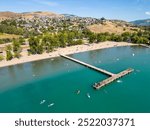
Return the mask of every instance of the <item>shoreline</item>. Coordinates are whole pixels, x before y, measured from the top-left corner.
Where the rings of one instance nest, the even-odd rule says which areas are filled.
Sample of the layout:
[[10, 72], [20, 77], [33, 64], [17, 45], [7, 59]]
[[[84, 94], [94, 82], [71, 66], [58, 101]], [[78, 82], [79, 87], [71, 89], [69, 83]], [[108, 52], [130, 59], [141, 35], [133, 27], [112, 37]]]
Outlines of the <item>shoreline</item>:
[[51, 52], [49, 53], [45, 53], [38, 55], [39, 54], [35, 55], [32, 55], [28, 56], [28, 53], [24, 51], [24, 52], [21, 53], [22, 57], [19, 59], [15, 58], [9, 61], [4, 60], [0, 62], [0, 68], [10, 66], [26, 63], [36, 61], [47, 59], [58, 57], [59, 57], [59, 54], [63, 54], [66, 55], [78, 53], [90, 51], [109, 48], [115, 47], [128, 46], [137, 46], [138, 44], [129, 43], [125, 42], [116, 42], [106, 41], [108, 42], [95, 43], [91, 44], [87, 44], [72, 46], [64, 48], [57, 48], [56, 51]]

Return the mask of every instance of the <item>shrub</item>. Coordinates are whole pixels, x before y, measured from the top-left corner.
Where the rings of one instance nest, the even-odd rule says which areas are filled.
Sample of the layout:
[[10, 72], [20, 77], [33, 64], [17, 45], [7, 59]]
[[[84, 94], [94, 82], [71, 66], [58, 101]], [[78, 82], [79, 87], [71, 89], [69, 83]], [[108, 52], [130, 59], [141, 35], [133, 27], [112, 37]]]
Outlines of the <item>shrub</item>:
[[11, 51], [6, 51], [6, 60], [8, 61], [13, 59], [13, 55]]
[[4, 56], [2, 55], [0, 55], [0, 61], [3, 61], [4, 60]]

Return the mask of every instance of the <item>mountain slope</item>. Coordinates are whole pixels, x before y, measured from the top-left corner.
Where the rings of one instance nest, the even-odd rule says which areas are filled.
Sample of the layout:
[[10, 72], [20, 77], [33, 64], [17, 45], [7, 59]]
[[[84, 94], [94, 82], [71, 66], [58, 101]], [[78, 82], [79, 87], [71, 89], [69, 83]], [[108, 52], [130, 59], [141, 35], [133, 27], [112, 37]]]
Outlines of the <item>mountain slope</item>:
[[98, 24], [92, 25], [87, 27], [89, 30], [95, 33], [106, 33], [106, 32], [110, 33], [121, 34], [125, 32], [134, 32], [138, 30], [138, 28], [134, 27], [132, 27], [132, 25], [124, 21], [113, 20], [109, 20], [108, 22], [108, 20], [100, 24]]
[[0, 19], [14, 18], [17, 17], [21, 16], [21, 14], [7, 11], [8, 12], [0, 12]]
[[0, 20], [4, 19], [8, 19], [22, 17], [26, 19], [30, 18], [39, 17], [63, 17], [63, 15], [58, 14], [51, 12], [42, 12], [40, 11], [36, 12], [32, 12], [18, 13], [11, 12], [7, 11], [8, 12], [0, 12]]
[[139, 20], [133, 21], [130, 23], [132, 23], [139, 26], [150, 26], [150, 19], [147, 19], [143, 20]]
[[61, 17], [63, 16], [52, 12], [43, 12], [39, 11], [37, 12], [32, 12], [24, 13], [20, 13], [24, 16], [23, 17], [27, 18], [40, 17]]

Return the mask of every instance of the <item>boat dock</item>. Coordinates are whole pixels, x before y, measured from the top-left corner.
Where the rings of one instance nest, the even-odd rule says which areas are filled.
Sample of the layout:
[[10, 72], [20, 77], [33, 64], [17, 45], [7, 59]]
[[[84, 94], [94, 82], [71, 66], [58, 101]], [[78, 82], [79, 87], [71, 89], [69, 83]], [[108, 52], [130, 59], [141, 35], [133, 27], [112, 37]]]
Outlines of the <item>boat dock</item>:
[[73, 58], [60, 54], [60, 56], [75, 62], [85, 66], [94, 70], [100, 72], [109, 76], [113, 76], [114, 74], [103, 69], [101, 69], [86, 63]]
[[118, 74], [112, 76], [107, 79], [102, 81], [98, 83], [95, 83], [93, 87], [96, 89], [99, 89], [117, 80], [122, 77], [123, 77], [128, 74], [134, 71], [133, 69], [128, 69], [124, 71], [123, 71]]
[[98, 90], [99, 89], [115, 81], [120, 78], [121, 78], [130, 73], [134, 71], [132, 68], [130, 68], [121, 72], [117, 74], [112, 73], [103, 69], [96, 67], [86, 63], [70, 57], [68, 56], [67, 56], [60, 54], [61, 57], [65, 58], [80, 64], [85, 66], [89, 68], [102, 73], [107, 75], [108, 76], [110, 77], [98, 83], [95, 83], [93, 86], [94, 88]]

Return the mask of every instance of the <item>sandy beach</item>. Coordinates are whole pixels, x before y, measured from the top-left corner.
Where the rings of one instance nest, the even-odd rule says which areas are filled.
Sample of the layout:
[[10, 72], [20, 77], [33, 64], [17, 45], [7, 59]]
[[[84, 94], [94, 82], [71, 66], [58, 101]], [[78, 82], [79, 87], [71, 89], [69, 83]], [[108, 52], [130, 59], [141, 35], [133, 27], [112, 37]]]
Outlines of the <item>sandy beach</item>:
[[55, 52], [48, 53], [44, 53], [40, 55], [32, 55], [28, 56], [28, 54], [26, 50], [22, 50], [24, 51], [20, 54], [23, 56], [19, 59], [15, 58], [10, 61], [8, 61], [4, 60], [0, 62], [0, 67], [4, 67], [18, 64], [29, 62], [45, 59], [53, 58], [55, 57], [59, 57], [59, 54], [63, 54], [65, 55], [77, 53], [89, 51], [101, 49], [114, 47], [125, 46], [135, 46], [136, 44], [129, 43], [123, 42], [114, 42], [106, 41], [108, 42], [103, 42], [96, 44], [98, 43], [89, 44], [79, 45], [63, 48], [59, 48], [54, 51]]

